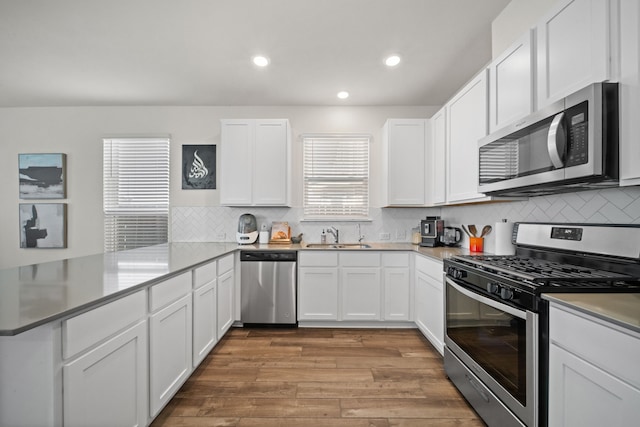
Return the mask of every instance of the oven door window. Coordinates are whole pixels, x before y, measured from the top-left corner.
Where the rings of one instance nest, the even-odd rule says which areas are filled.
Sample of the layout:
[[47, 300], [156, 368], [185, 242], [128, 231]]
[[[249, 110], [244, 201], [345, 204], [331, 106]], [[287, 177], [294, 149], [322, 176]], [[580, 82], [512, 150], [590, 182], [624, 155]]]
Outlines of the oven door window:
[[446, 291], [446, 332], [448, 337], [479, 365], [520, 403], [526, 406], [526, 321], [520, 318], [471, 298], [447, 284]]

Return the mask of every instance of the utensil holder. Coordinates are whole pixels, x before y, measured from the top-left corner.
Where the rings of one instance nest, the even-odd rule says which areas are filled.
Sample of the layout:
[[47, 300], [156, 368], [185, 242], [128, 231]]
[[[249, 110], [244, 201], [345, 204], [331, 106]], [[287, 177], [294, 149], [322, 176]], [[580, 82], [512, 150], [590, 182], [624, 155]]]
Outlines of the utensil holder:
[[483, 252], [484, 240], [484, 238], [480, 237], [469, 237], [469, 248], [470, 252]]

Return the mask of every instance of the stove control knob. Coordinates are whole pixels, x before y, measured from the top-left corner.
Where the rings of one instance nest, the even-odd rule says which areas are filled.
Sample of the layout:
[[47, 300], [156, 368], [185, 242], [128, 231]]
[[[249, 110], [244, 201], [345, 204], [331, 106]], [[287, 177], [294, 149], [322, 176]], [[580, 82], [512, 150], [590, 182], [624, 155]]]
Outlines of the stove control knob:
[[488, 292], [492, 294], [499, 294], [500, 292], [500, 286], [495, 282], [488, 282], [486, 286]]
[[506, 300], [512, 300], [514, 295], [513, 290], [508, 288], [501, 288], [500, 291], [500, 295], [501, 299]]
[[448, 267], [447, 272], [447, 274], [455, 279], [461, 279], [465, 277], [466, 273], [454, 267]]

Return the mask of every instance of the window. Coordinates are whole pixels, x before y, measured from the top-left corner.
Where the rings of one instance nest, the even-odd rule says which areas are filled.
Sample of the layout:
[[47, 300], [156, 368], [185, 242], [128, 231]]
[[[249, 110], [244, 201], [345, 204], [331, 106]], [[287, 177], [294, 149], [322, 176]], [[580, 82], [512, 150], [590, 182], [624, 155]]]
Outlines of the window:
[[360, 220], [368, 218], [369, 210], [369, 136], [348, 135], [350, 136], [330, 135], [303, 136], [303, 193], [304, 215], [305, 219], [321, 219]]
[[110, 252], [168, 242], [169, 186], [169, 138], [117, 138], [119, 139], [103, 139], [103, 195], [105, 251]]

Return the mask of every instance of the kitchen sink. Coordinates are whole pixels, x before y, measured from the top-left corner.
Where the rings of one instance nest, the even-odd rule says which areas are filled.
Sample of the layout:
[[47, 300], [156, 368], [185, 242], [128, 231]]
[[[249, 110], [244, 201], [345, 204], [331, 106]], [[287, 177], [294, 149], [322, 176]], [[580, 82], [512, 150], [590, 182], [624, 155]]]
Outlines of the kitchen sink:
[[371, 245], [367, 244], [359, 243], [344, 243], [340, 244], [340, 243], [336, 244], [318, 243], [309, 243], [311, 244], [306, 244], [305, 248], [316, 249], [364, 249], [371, 248]]

